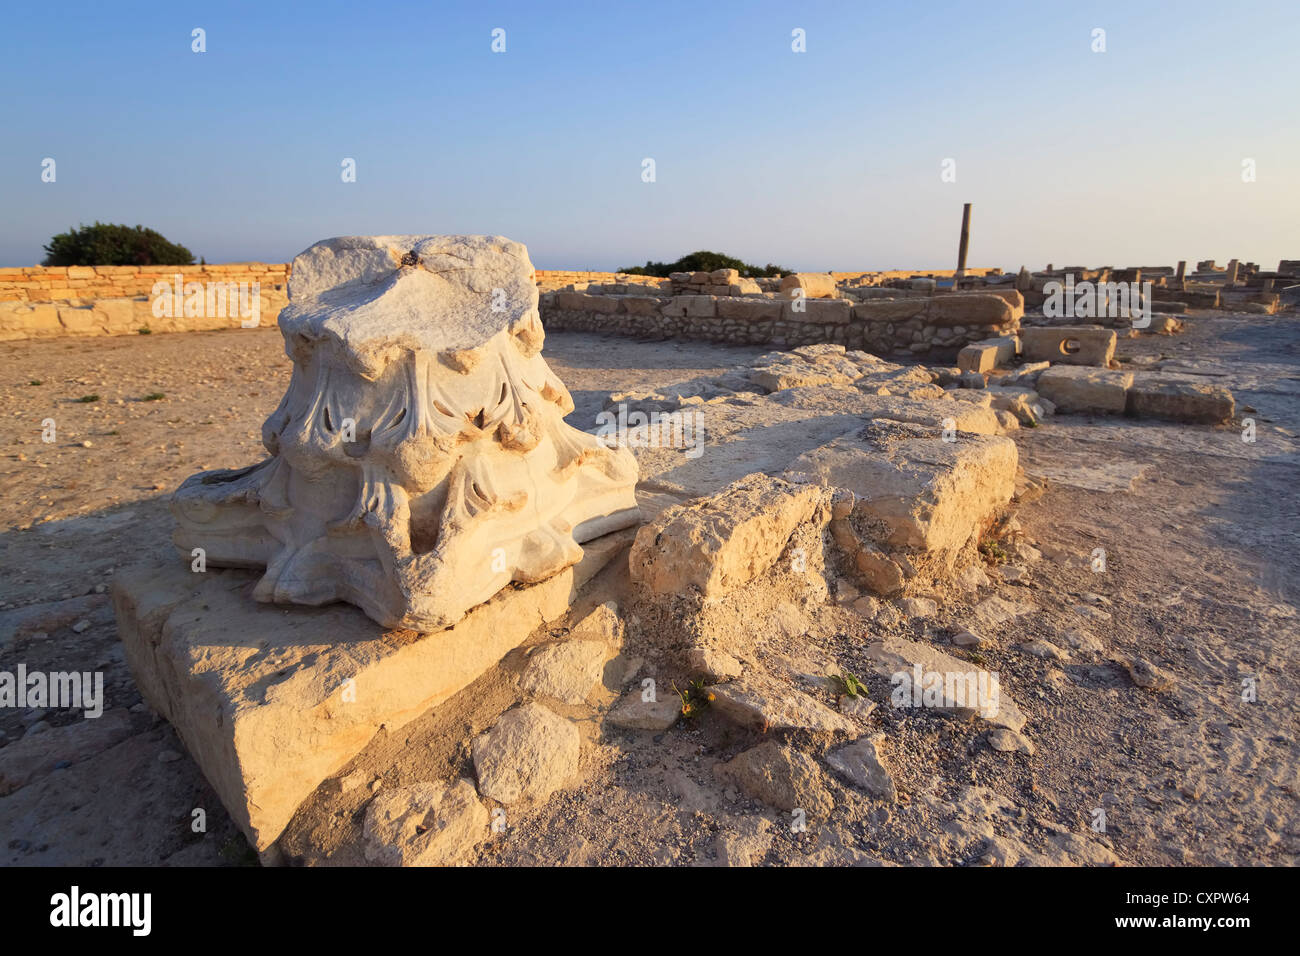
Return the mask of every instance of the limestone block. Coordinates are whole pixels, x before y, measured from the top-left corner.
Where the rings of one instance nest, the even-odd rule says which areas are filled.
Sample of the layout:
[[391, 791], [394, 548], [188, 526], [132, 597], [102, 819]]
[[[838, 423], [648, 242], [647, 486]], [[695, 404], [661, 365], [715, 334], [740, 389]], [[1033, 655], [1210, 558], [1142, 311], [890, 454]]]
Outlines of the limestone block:
[[830, 500], [824, 489], [792, 483], [758, 473], [739, 479], [709, 498], [670, 507], [639, 529], [629, 559], [632, 580], [655, 595], [674, 595], [695, 587], [705, 598], [717, 597], [742, 586], [774, 564], [796, 526], [811, 518]]
[[852, 314], [852, 305], [848, 299], [809, 299], [801, 301], [793, 301], [785, 302], [782, 317], [786, 322], [805, 323], [823, 325], [833, 325], [848, 324]]
[[964, 372], [971, 372], [982, 373], [991, 371], [996, 367], [998, 358], [998, 348], [995, 346], [973, 344], [963, 347], [958, 353], [956, 366]]
[[[944, 441], [935, 428], [877, 419], [858, 432], [842, 436], [793, 460], [788, 471], [805, 474], [828, 488], [854, 492], [852, 522], [876, 535], [875, 544], [885, 550], [903, 548], [941, 553], [945, 561], [951, 560], [1012, 499], [1018, 456], [1014, 441], [1004, 437], [956, 432], [954, 441]], [[993, 417], [991, 410], [961, 403], [962, 407]]]
[[241, 571], [192, 573], [189, 565], [129, 568], [114, 577], [112, 595], [126, 658], [145, 701], [171, 723], [238, 826], [258, 851], [272, 845], [306, 797], [362, 751], [382, 726], [393, 732], [470, 684], [539, 628], [563, 618], [582, 585], [628, 547], [630, 530], [590, 543], [581, 563], [535, 585], [503, 591], [450, 628], [434, 634], [387, 632], [350, 606], [286, 609], [253, 602], [247, 597], [254, 578]]
[[833, 276], [827, 273], [797, 273], [782, 277], [780, 284], [780, 293], [782, 298], [793, 300], [796, 296], [796, 290], [801, 290], [805, 299], [813, 299], [834, 298], [836, 294], [836, 284]]
[[628, 296], [623, 299], [623, 308], [626, 313], [634, 315], [658, 315], [663, 307], [665, 300], [650, 296], [637, 296]]
[[639, 521], [633, 489], [638, 471], [633, 456], [563, 422], [573, 400], [540, 354], [544, 335], [537, 309], [538, 293], [525, 247], [500, 237], [450, 236], [343, 237], [319, 242], [293, 260], [289, 303], [278, 320], [294, 370], [287, 393], [263, 426], [263, 443], [272, 457], [241, 470], [201, 472], [186, 481], [172, 499], [176, 545], [187, 558], [194, 547], [205, 549], [208, 565], [266, 568], [252, 595], [259, 601], [318, 605], [340, 600], [356, 604], [381, 625], [431, 631], [453, 624], [509, 584], [539, 582], [580, 561], [582, 542]]
[[927, 324], [937, 327], [966, 326], [985, 326], [1008, 327], [1016, 322], [1011, 304], [1000, 296], [985, 294], [961, 294], [957, 295], [937, 296], [924, 301], [929, 304], [925, 314]]
[[923, 298], [916, 299], [886, 300], [875, 300], [857, 303], [853, 308], [853, 316], [855, 320], [866, 323], [889, 323], [902, 322], [925, 314], [928, 300]]
[[1057, 410], [1063, 412], [1122, 413], [1126, 410], [1128, 388], [1133, 384], [1133, 373], [1075, 366], [1054, 366], [1040, 373], [1036, 386], [1038, 393], [1056, 406]]
[[738, 319], [744, 321], [768, 321], [780, 318], [785, 303], [774, 299], [728, 297], [718, 299], [716, 308], [719, 317]]
[[1107, 367], [1114, 356], [1117, 340], [1115, 330], [1083, 327], [1058, 326], [1054, 327], [1027, 327], [1020, 330], [1022, 353], [1025, 360], [1030, 362], [1043, 360], [1061, 364]]
[[680, 295], [672, 298], [663, 308], [664, 316], [685, 317], [713, 317], [716, 311], [715, 297], [704, 295]]
[[1008, 289], [1000, 288], [986, 288], [973, 292], [955, 293], [959, 295], [993, 295], [1001, 298], [1011, 306], [1013, 320], [1018, 322], [1023, 318], [1025, 310], [1025, 300], [1021, 292], [1013, 288]]
[[1235, 410], [1234, 398], [1227, 388], [1216, 385], [1161, 381], [1157, 378], [1143, 373], [1138, 373], [1133, 384], [1127, 391], [1126, 412], [1141, 418], [1154, 418], [1193, 423], [1216, 424], [1232, 420]]

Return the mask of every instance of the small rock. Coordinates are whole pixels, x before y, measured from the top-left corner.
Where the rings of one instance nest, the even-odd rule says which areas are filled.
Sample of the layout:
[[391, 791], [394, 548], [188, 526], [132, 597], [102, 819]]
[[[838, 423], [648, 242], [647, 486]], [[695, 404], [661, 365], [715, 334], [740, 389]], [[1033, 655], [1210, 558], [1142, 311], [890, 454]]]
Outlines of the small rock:
[[1018, 616], [1025, 615], [1037, 609], [1032, 604], [1009, 601], [999, 596], [995, 595], [981, 602], [975, 609], [974, 616], [981, 625], [987, 628], [996, 628], [1000, 625]]
[[764, 675], [752, 673], [728, 683], [713, 685], [708, 688], [713, 697], [710, 707], [734, 723], [765, 730], [788, 730], [797, 729], [818, 731], [855, 733], [860, 732], [854, 723], [807, 694]]
[[1069, 629], [1061, 632], [1061, 639], [1075, 651], [1081, 651], [1094, 655], [1102, 653], [1104, 649], [1102, 644], [1095, 636], [1088, 632], [1080, 629]]
[[388, 866], [447, 866], [488, 836], [489, 813], [476, 795], [472, 782], [462, 778], [453, 785], [419, 783], [387, 792], [373, 800], [367, 809], [363, 828], [364, 854], [368, 861]]
[[770, 821], [762, 817], [758, 817], [751, 820], [747, 819], [743, 821], [737, 832], [722, 831], [715, 837], [714, 844], [717, 860], [717, 865], [727, 867], [746, 867], [755, 865], [765, 856], [773, 840]]
[[688, 663], [692, 672], [704, 677], [706, 681], [712, 683], [723, 682], [740, 677], [744, 670], [742, 663], [730, 655], [716, 649], [707, 647], [695, 647], [688, 654]]
[[1127, 669], [1134, 684], [1141, 688], [1155, 692], [1165, 691], [1171, 688], [1173, 684], [1173, 679], [1172, 675], [1142, 658], [1132, 657], [1127, 662]]
[[550, 697], [572, 704], [582, 703], [600, 679], [605, 661], [609, 654], [609, 645], [602, 641], [588, 640], [569, 640], [540, 646], [530, 657], [520, 679], [520, 686], [531, 695]]
[[1082, 604], [1075, 607], [1076, 613], [1085, 618], [1098, 621], [1108, 621], [1112, 619], [1112, 615], [1108, 612], [1087, 604]]
[[961, 647], [978, 647], [984, 644], [984, 639], [974, 632], [968, 629], [963, 629], [952, 636], [951, 640], [954, 645]]
[[618, 640], [622, 630], [622, 623], [617, 603], [610, 601], [598, 606], [590, 613], [572, 626], [569, 636], [574, 639], [595, 640], [612, 643]]
[[1025, 542], [1018, 542], [1012, 547], [1011, 552], [1015, 558], [1027, 563], [1034, 563], [1042, 560], [1043, 555], [1040, 550]]
[[75, 633], [79, 634], [83, 633], [91, 627], [91, 621], [83, 619], [73, 625], [71, 629]]
[[84, 448], [89, 448], [93, 447], [92, 442], [88, 440], [83, 440], [79, 445]]
[[1055, 645], [1045, 640], [1037, 639], [1018, 645], [1017, 649], [1023, 653], [1043, 659], [1052, 660], [1064, 660], [1069, 656]]
[[856, 599], [851, 605], [852, 610], [864, 617], [871, 619], [875, 618], [880, 609], [880, 604], [876, 598], [869, 596], [863, 596]]
[[365, 771], [359, 770], [339, 779], [338, 784], [341, 793], [348, 793], [366, 784], [370, 775]]
[[29, 726], [25, 732], [24, 737], [34, 736], [38, 734], [44, 733], [50, 730], [50, 725], [44, 719], [36, 721]]
[[1004, 583], [1024, 584], [1027, 581], [1028, 575], [1025, 569], [1011, 565], [1006, 565], [999, 568], [997, 573]]
[[715, 774], [724, 781], [733, 783], [750, 796], [787, 812], [802, 808], [809, 817], [825, 817], [833, 807], [833, 800], [822, 781], [821, 771], [815, 761], [805, 754], [770, 740], [743, 752], [729, 762], [716, 765]]
[[503, 715], [491, 729], [474, 740], [471, 749], [480, 793], [500, 803], [509, 804], [523, 799], [543, 800], [562, 787], [577, 773], [580, 748], [580, 734], [572, 723], [536, 703], [526, 703]]
[[860, 717], [864, 719], [868, 718], [876, 708], [876, 703], [865, 696], [860, 694], [856, 696], [845, 694], [838, 697], [837, 705], [840, 713], [850, 716]]
[[613, 725], [630, 729], [649, 731], [663, 731], [673, 726], [681, 715], [681, 699], [675, 694], [658, 692], [656, 687], [653, 700], [645, 700], [649, 689], [634, 689], [626, 693], [610, 710], [607, 719]]
[[159, 754], [158, 759], [160, 763], [170, 763], [178, 761], [182, 759], [182, 755], [180, 753], [173, 750], [164, 750]]
[[881, 733], [866, 737], [826, 754], [826, 762], [840, 776], [872, 797], [890, 803], [898, 802], [894, 781], [880, 759], [879, 745], [885, 739]]
[[903, 613], [912, 618], [926, 618], [934, 616], [938, 610], [937, 602], [928, 598], [906, 598], [901, 603], [901, 609]]
[[974, 591], [981, 587], [988, 587], [990, 583], [989, 576], [981, 566], [976, 563], [967, 567], [954, 576], [953, 583], [962, 590], [969, 592]]
[[1035, 745], [1021, 734], [1006, 728], [995, 728], [986, 734], [986, 739], [992, 749], [1001, 752], [1018, 752], [1033, 755], [1036, 751]]

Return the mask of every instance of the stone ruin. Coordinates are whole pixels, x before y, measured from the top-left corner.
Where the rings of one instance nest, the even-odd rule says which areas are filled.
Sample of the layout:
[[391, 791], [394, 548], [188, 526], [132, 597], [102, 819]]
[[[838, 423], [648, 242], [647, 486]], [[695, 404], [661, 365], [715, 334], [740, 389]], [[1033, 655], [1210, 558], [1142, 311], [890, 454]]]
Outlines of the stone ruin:
[[[466, 743], [474, 778], [423, 782], [370, 800], [362, 836], [366, 861], [398, 865], [452, 862], [487, 834], [489, 806], [544, 800], [577, 776], [581, 741], [568, 707], [581, 707], [615, 662], [622, 694], [596, 721], [630, 731], [664, 731], [682, 716], [676, 695], [646, 698], [634, 679], [646, 659], [661, 677], [704, 684], [720, 716], [740, 726], [828, 740], [827, 767], [876, 799], [895, 799], [859, 702], [840, 697], [838, 709], [820, 701], [796, 609], [835, 602], [878, 624], [898, 603], [920, 617], [942, 587], [979, 588], [982, 544], [1018, 501], [1042, 492], [1042, 482], [1024, 473], [1011, 431], [1044, 423], [1056, 412], [1120, 413], [1213, 424], [1232, 419], [1232, 393], [1174, 373], [1114, 369], [1115, 329], [1035, 328], [959, 345], [957, 366], [904, 365], [841, 342], [814, 342], [656, 391], [610, 395], [605, 407], [638, 422], [614, 444], [563, 422], [573, 403], [542, 357], [537, 292], [523, 245], [485, 237], [354, 237], [317, 243], [295, 260], [282, 329], [294, 376], [263, 432], [269, 459], [244, 470], [204, 472], [187, 480], [173, 499], [182, 564], [132, 569], [114, 579], [114, 604], [128, 661], [146, 701], [173, 725], [251, 844], [270, 861], [296, 812], [372, 742], [438, 707], [514, 654], [519, 700]], [[859, 306], [883, 306], [925, 320], [977, 313], [1003, 332], [1018, 319], [1011, 296], [984, 294], [843, 300], [835, 283], [787, 276], [785, 300], [690, 293], [683, 309], [734, 302], [786, 313], [792, 289], [853, 323]], [[770, 739], [717, 769], [721, 777], [771, 806], [828, 810], [800, 784], [820, 773], [812, 757]], [[956, 672], [971, 666], [924, 642], [885, 636], [864, 651], [878, 676], [918, 667]], [[943, 708], [983, 721], [999, 749], [1026, 749], [1025, 716], [1006, 692], [985, 708], [943, 698]], [[707, 456], [674, 442], [685, 415], [703, 420]], [[976, 609], [989, 628], [1021, 612], [995, 596]], [[645, 296], [570, 294], [615, 301], [614, 317]], [[189, 560], [200, 547], [213, 570], [198, 575]], [[960, 336], [986, 332], [968, 320]]]
[[185, 553], [200, 547], [214, 566], [266, 568], [253, 594], [260, 601], [318, 605], [340, 600], [355, 604], [381, 625], [428, 631], [450, 626], [509, 583], [542, 581], [581, 559], [580, 543], [637, 522], [635, 461], [625, 449], [609, 448], [563, 421], [573, 401], [541, 356], [544, 337], [530, 263], [524, 246], [496, 237], [344, 237], [317, 243], [294, 260], [289, 304], [278, 320], [294, 370], [287, 393], [263, 426], [263, 442], [271, 457], [247, 469], [202, 472], [189, 479], [173, 497], [177, 546]]

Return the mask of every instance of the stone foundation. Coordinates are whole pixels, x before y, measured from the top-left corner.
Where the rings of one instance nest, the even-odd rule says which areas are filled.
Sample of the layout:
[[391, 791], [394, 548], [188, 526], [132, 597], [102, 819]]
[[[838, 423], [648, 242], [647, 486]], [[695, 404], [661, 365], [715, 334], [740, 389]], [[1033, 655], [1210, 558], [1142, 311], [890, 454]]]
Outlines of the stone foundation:
[[1014, 332], [1020, 326], [1015, 307], [1003, 296], [970, 294], [852, 302], [848, 299], [824, 298], [795, 302], [761, 295], [739, 296], [689, 295], [594, 295], [574, 290], [543, 294], [540, 311], [546, 329], [596, 332], [650, 338], [668, 338], [789, 348], [822, 343], [836, 344], [881, 355], [954, 356], [965, 345]]

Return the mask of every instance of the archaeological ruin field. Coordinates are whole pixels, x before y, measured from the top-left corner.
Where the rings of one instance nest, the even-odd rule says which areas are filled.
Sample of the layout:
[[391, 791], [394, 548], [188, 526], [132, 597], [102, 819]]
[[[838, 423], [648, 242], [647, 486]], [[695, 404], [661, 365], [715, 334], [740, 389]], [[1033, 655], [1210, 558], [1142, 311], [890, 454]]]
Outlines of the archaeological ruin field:
[[[1293, 283], [1252, 266], [1072, 270], [1077, 283], [1150, 282], [1149, 300], [1120, 315], [1049, 318], [1042, 306], [1066, 272], [810, 275], [747, 282], [727, 271], [653, 278], [536, 273], [520, 245], [472, 237], [385, 237], [322, 242], [295, 261], [277, 323], [149, 334], [107, 326], [10, 337], [0, 352], [14, 441], [4, 460], [3, 664], [35, 672], [103, 673], [103, 716], [34, 705], [0, 715], [0, 813], [21, 836], [4, 847], [10, 865], [991, 865], [1287, 865], [1295, 861], [1295, 486], [1300, 399]], [[112, 315], [121, 297], [9, 308]], [[38, 423], [55, 418], [58, 438], [44, 441]]]

